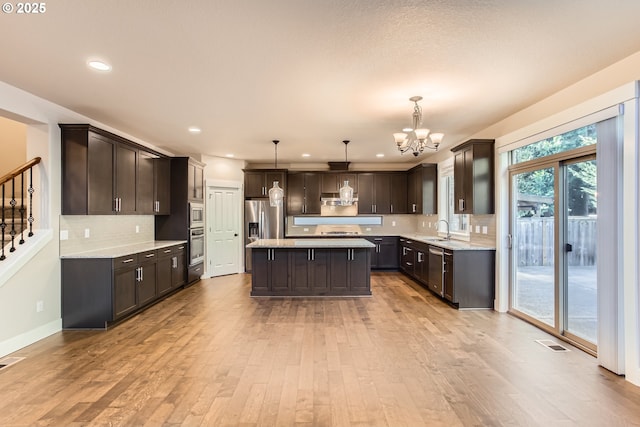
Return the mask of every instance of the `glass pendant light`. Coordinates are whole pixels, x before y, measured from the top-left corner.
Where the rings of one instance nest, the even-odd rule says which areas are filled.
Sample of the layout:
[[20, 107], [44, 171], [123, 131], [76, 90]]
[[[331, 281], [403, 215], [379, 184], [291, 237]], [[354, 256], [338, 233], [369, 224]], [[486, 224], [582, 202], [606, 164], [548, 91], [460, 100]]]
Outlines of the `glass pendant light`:
[[[271, 207], [283, 207], [284, 191], [280, 186], [278, 181], [274, 181], [273, 186], [269, 191], [269, 201]], [[279, 142], [279, 140], [273, 140], [274, 147], [275, 151], [275, 169], [277, 169], [277, 145]]]
[[[345, 180], [343, 186], [339, 190], [340, 204], [344, 206], [349, 206], [353, 205], [353, 192], [354, 194], [353, 188], [349, 186], [348, 180]], [[343, 142], [345, 145], [345, 164], [348, 165], [347, 152], [347, 147], [349, 143], [349, 140], [344, 140]]]

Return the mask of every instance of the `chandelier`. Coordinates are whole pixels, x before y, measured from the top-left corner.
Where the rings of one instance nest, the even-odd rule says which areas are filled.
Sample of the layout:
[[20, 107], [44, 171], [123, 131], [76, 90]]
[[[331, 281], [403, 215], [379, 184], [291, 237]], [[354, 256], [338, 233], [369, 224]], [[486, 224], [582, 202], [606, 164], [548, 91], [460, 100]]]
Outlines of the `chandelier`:
[[423, 152], [425, 148], [437, 150], [444, 136], [444, 133], [430, 133], [429, 129], [420, 127], [422, 123], [422, 109], [418, 103], [423, 99], [421, 96], [414, 96], [408, 99], [414, 103], [414, 108], [412, 116], [412, 127], [403, 129], [403, 132], [394, 133], [393, 135], [399, 151], [403, 154], [408, 151], [412, 151], [413, 155], [417, 157]]

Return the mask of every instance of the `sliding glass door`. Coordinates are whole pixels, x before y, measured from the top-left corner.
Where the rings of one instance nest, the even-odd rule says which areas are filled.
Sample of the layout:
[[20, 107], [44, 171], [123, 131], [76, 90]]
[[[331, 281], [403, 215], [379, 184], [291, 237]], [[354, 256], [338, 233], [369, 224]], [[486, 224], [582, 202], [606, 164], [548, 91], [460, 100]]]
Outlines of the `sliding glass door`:
[[[597, 250], [596, 241], [597, 211], [597, 165], [595, 151], [595, 125], [572, 132], [566, 138], [570, 141], [593, 142], [574, 147], [562, 140], [563, 135], [528, 146], [520, 152], [512, 152], [516, 163], [510, 167], [511, 241], [511, 260], [510, 311], [554, 334], [566, 337], [587, 349], [597, 351]], [[554, 144], [558, 151], [553, 152]], [[540, 153], [547, 154], [536, 157]]]

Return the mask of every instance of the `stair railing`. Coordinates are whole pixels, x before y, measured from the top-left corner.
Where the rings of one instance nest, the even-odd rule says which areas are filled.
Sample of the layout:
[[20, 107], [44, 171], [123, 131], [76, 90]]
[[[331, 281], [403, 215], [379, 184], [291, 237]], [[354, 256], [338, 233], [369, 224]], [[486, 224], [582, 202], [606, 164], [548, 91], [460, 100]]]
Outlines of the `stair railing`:
[[[6, 174], [0, 178], [1, 193], [2, 201], [1, 199], [0, 246], [0, 261], [6, 259], [5, 248], [8, 239], [7, 236], [10, 236], [11, 247], [8, 252], [14, 252], [16, 249], [15, 243], [16, 235], [20, 234], [19, 244], [25, 243], [24, 234], [27, 227], [25, 224], [25, 214], [28, 225], [28, 237], [34, 236], [33, 225], [34, 221], [33, 212], [33, 195], [35, 191], [33, 184], [33, 168], [42, 161], [40, 157], [37, 157], [32, 160]], [[28, 174], [28, 186], [27, 190], [28, 196], [28, 210], [25, 204], [25, 174]], [[10, 207], [6, 207], [6, 186], [10, 184], [11, 188], [11, 193], [9, 203]], [[20, 189], [20, 202], [16, 198], [16, 182], [18, 177], [20, 177], [19, 181]], [[16, 225], [18, 217], [20, 222]], [[15, 213], [18, 211], [19, 216]]]

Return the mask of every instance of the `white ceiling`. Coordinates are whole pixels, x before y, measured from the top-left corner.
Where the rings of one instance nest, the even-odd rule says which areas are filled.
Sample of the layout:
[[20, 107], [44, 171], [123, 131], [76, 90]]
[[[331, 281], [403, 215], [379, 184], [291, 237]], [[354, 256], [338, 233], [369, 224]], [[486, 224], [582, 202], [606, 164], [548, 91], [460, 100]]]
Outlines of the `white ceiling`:
[[[278, 158], [283, 163], [342, 161], [344, 157], [343, 139], [350, 139], [349, 160], [359, 162], [416, 162], [414, 157], [397, 153], [391, 134], [410, 124], [411, 95], [423, 95], [424, 125], [445, 134], [443, 149], [459, 142], [503, 118], [639, 50], [639, 0], [456, 0], [188, 0], [58, 0], [46, 2], [46, 13], [37, 15], [0, 14], [0, 79], [169, 151], [222, 156], [232, 152], [237, 158], [255, 162], [273, 162], [273, 139], [279, 139]], [[91, 58], [103, 58], [114, 67], [108, 74], [91, 71], [85, 64]], [[186, 131], [189, 126], [201, 126], [202, 133], [194, 136]], [[312, 154], [306, 161], [300, 157], [302, 153]], [[375, 153], [385, 153], [384, 159], [375, 158]]]

